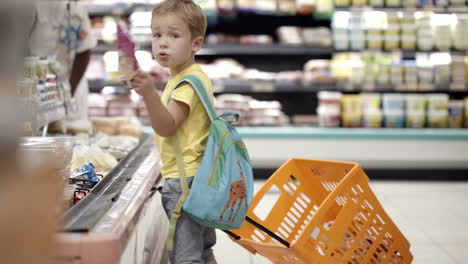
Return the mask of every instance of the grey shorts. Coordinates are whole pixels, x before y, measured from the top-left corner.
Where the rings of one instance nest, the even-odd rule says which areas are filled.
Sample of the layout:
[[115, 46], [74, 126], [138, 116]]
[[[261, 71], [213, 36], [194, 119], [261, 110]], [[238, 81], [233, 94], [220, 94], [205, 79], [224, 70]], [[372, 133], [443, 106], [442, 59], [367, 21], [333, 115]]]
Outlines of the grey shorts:
[[[216, 244], [216, 234], [213, 228], [206, 227], [194, 221], [183, 212], [177, 223], [174, 241], [174, 248], [170, 255], [171, 264], [202, 264], [214, 259], [212, 247]], [[173, 178], [169, 178], [164, 181], [162, 192], [162, 203], [169, 220], [178, 200], [182, 193], [179, 179]], [[191, 186], [193, 180], [193, 176], [188, 179], [189, 186]]]

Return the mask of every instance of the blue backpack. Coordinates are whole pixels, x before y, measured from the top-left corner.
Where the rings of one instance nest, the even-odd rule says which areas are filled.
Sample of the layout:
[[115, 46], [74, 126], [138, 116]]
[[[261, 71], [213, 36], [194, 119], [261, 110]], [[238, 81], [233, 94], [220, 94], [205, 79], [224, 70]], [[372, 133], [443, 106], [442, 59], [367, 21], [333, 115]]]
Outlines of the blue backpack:
[[201, 80], [196, 75], [186, 75], [175, 87], [185, 82], [190, 83], [198, 95], [211, 121], [209, 135], [206, 148], [199, 168], [193, 180], [191, 190], [188, 186], [179, 138], [177, 134], [173, 137], [177, 164], [179, 171], [181, 185], [183, 192], [171, 216], [169, 234], [166, 246], [167, 250], [172, 251], [176, 223], [183, 210], [191, 218], [202, 225], [223, 230], [230, 230], [240, 228], [245, 218], [253, 197], [253, 175], [251, 163], [246, 147], [238, 133], [232, 125], [232, 121], [227, 121], [222, 118], [233, 116], [237, 122], [240, 116], [234, 112], [225, 112], [218, 117]]

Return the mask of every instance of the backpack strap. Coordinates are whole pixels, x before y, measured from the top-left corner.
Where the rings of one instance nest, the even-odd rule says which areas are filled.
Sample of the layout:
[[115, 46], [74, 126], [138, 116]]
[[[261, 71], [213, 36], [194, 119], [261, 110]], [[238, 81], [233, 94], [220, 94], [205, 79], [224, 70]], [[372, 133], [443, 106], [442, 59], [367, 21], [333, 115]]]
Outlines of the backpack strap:
[[[166, 251], [173, 251], [175, 232], [177, 222], [181, 215], [184, 202], [189, 195], [190, 191], [187, 180], [181, 146], [177, 132], [172, 138], [176, 157], [176, 161], [179, 173], [179, 177], [182, 190], [182, 194], [179, 198], [171, 216], [170, 220], [169, 231], [168, 236], [166, 242]], [[216, 113], [212, 104], [209, 96], [201, 80], [197, 76], [193, 75], [187, 75], [180, 81], [176, 84], [176, 88], [181, 84], [185, 82], [190, 83], [195, 90], [201, 101], [211, 121], [214, 121], [216, 118]], [[168, 103], [172, 97], [172, 92], [168, 99]]]
[[[186, 82], [190, 83], [192, 87], [193, 87], [201, 101], [209, 117], [212, 122], [216, 119], [217, 116], [213, 105], [203, 83], [198, 76], [190, 74], [183, 77], [176, 85], [176, 87], [185, 82]], [[170, 96], [169, 101], [171, 97], [172, 96]]]

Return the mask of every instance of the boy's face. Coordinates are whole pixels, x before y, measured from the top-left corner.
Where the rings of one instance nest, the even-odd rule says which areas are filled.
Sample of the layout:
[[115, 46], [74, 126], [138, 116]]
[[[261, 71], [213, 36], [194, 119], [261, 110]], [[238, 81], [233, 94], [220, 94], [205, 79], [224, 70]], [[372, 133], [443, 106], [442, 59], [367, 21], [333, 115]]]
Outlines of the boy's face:
[[203, 38], [199, 37], [192, 40], [191, 33], [187, 24], [175, 14], [171, 13], [153, 18], [152, 25], [152, 52], [159, 64], [170, 69], [172, 74], [177, 74], [188, 66], [194, 63], [194, 53], [200, 49]]

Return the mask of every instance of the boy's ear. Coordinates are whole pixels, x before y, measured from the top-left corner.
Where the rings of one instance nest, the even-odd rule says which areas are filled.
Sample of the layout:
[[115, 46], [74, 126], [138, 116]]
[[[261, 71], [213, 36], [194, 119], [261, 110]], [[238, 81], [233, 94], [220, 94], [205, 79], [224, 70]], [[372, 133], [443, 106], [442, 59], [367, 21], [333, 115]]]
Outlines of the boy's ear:
[[202, 48], [203, 44], [204, 38], [201, 36], [198, 37], [193, 40], [192, 49], [195, 54], [197, 52]]

